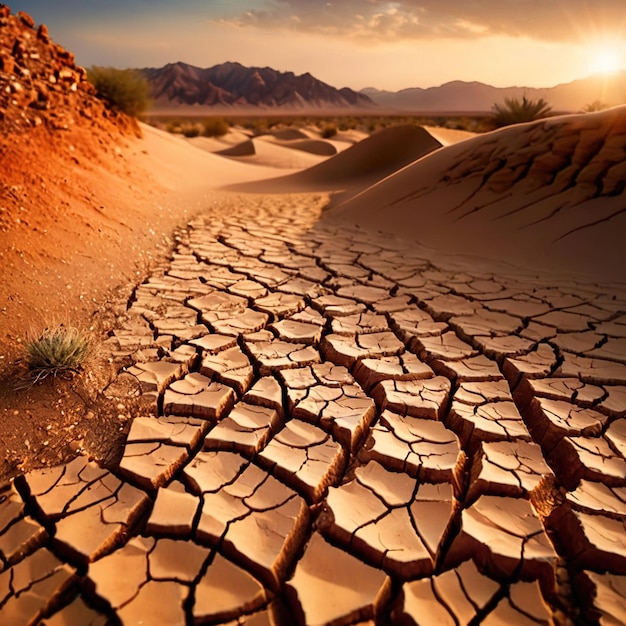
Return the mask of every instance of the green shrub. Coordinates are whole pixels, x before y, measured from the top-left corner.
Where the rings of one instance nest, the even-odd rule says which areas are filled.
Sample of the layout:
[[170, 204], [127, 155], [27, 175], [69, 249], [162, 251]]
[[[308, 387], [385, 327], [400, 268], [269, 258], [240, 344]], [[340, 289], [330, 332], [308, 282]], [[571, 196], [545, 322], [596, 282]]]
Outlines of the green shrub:
[[531, 100], [524, 96], [521, 101], [517, 98], [505, 98], [504, 104], [494, 104], [492, 108], [493, 112], [493, 121], [496, 127], [501, 127], [514, 124], [528, 122], [547, 117], [553, 108], [542, 98], [535, 100]]
[[223, 136], [227, 134], [230, 128], [228, 123], [222, 118], [217, 117], [204, 120], [202, 135], [206, 137], [219, 137]]
[[70, 376], [80, 370], [82, 365], [91, 352], [92, 341], [85, 333], [75, 328], [61, 325], [55, 328], [47, 328], [39, 335], [26, 341], [24, 345], [25, 359], [27, 366], [36, 382], [48, 377]]
[[92, 66], [88, 72], [89, 79], [96, 89], [99, 96], [107, 101], [115, 108], [131, 116], [136, 117], [146, 112], [150, 105], [150, 84], [140, 71], [128, 69], [122, 70], [110, 67]]

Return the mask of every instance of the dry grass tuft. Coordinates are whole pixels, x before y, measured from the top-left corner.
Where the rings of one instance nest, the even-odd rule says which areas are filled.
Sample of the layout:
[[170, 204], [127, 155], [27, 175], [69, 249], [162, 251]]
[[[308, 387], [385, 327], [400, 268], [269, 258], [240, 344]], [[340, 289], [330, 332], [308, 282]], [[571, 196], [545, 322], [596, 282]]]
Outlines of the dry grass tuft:
[[31, 376], [36, 383], [48, 377], [55, 377], [70, 378], [79, 371], [92, 350], [92, 339], [85, 332], [73, 327], [60, 325], [53, 328], [47, 328], [37, 336], [27, 340], [24, 345], [24, 360]]

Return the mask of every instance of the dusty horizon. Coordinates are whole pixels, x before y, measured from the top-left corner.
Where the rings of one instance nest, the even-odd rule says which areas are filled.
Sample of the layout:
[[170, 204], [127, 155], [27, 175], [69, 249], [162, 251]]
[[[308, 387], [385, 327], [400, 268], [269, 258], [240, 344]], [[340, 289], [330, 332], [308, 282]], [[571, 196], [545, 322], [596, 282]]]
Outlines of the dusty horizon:
[[626, 69], [626, 18], [620, 3], [609, 0], [596, 3], [591, 13], [586, 2], [556, 2], [540, 9], [526, 1], [509, 6], [487, 0], [471, 4], [456, 2], [446, 4], [405, 0], [398, 2], [355, 0], [340, 3], [294, 0], [211, 2], [188, 0], [171, 5], [162, 1], [149, 4], [136, 0], [94, 6], [72, 0], [55, 3], [16, 0], [8, 4], [13, 11], [23, 10], [48, 27], [54, 39], [75, 53], [80, 65], [109, 65], [117, 67], [158, 67], [179, 61], [205, 68], [229, 61], [303, 74], [309, 72], [330, 85], [361, 90], [368, 87], [391, 91], [415, 87], [430, 88], [454, 80], [483, 82], [498, 87], [550, 87], [599, 73], [611, 74]]

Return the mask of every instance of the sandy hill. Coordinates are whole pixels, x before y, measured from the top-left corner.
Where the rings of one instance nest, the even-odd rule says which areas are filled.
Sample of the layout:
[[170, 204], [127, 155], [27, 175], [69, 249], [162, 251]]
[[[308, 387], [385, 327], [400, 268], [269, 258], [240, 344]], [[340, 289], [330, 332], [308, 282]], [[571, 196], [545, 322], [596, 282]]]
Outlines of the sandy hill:
[[538, 267], [547, 267], [623, 281], [626, 258], [623, 235], [626, 230], [626, 110], [626, 106], [597, 113], [558, 117], [499, 130], [446, 147], [429, 155], [373, 186], [333, 210], [332, 216], [415, 239], [438, 249], [482, 256]]
[[302, 172], [260, 182], [233, 186], [232, 190], [254, 192], [289, 192], [348, 189], [347, 190], [363, 189], [436, 149], [440, 148], [442, 144], [423, 128], [412, 125], [401, 125], [381, 130], [334, 156]]
[[220, 197], [215, 186], [276, 176], [286, 170], [238, 162], [200, 150], [183, 139], [134, 122], [112, 111], [97, 98], [82, 69], [76, 66], [72, 55], [49, 39], [45, 26], [37, 26], [27, 14], [12, 15], [0, 4], [0, 276], [0, 439], [3, 443], [0, 477], [4, 478], [34, 466], [54, 465], [74, 457], [85, 436], [90, 452], [105, 458], [123, 434], [118, 421], [117, 403], [103, 400], [101, 393], [115, 369], [97, 349], [87, 375], [76, 378], [69, 386], [55, 383], [18, 390], [24, 384], [23, 371], [17, 363], [23, 341], [49, 325], [68, 324], [92, 331], [99, 345], [126, 312], [129, 297], [148, 272], [170, 255], [176, 230], [200, 212], [215, 209]]
[[236, 162], [196, 149], [184, 140], [145, 126], [140, 129], [135, 121], [112, 110], [98, 98], [83, 69], [76, 65], [72, 54], [50, 40], [46, 26], [37, 24], [23, 11], [13, 16], [5, 5], [0, 5], [0, 263], [3, 279], [0, 283], [0, 370], [15, 357], [19, 342], [25, 335], [52, 322], [71, 322], [108, 309], [107, 298], [122, 284], [127, 291], [143, 276], [147, 266], [169, 250], [172, 230], [209, 203], [214, 186], [275, 176], [285, 171]]
[[[213, 138], [197, 137], [188, 140], [194, 146], [220, 156], [231, 158], [236, 162], [260, 166], [271, 167], [292, 172], [310, 167], [317, 164], [326, 157], [317, 154], [311, 150], [298, 149], [294, 142], [274, 142], [270, 136], [264, 136], [252, 139], [248, 139], [232, 146], [215, 150], [215, 144]], [[313, 140], [301, 140], [308, 142]]]

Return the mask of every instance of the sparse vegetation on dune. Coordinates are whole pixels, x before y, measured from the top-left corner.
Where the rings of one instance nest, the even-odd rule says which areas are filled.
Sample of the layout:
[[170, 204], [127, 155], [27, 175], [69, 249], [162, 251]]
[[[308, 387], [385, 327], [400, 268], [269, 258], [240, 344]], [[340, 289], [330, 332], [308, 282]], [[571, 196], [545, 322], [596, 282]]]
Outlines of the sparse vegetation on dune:
[[220, 117], [221, 118], [210, 118], [204, 121], [202, 135], [208, 137], [220, 137], [226, 135], [230, 129], [230, 125], [227, 121]]
[[182, 129], [182, 133], [185, 137], [190, 138], [196, 137], [200, 136], [201, 132], [201, 128], [196, 124], [185, 126]]
[[337, 129], [336, 124], [330, 123], [324, 125], [321, 130], [321, 134], [322, 138], [327, 139], [334, 137], [338, 133]]
[[177, 114], [173, 115], [157, 114], [153, 113], [146, 116], [146, 121], [152, 125], [172, 133], [185, 134], [188, 127], [197, 126], [204, 129], [201, 134], [214, 137], [226, 134], [230, 128], [244, 129], [254, 136], [264, 135], [276, 130], [293, 127], [298, 128], [310, 127], [316, 128], [322, 137], [329, 138], [339, 133], [355, 130], [361, 132], [371, 133], [386, 127], [409, 124], [435, 126], [458, 130], [465, 130], [473, 132], [483, 132], [494, 129], [489, 115], [476, 115], [426, 116], [401, 114], [385, 115], [288, 115], [267, 116], [261, 115], [206, 116]]
[[552, 110], [552, 106], [542, 98], [535, 100], [528, 99], [525, 95], [521, 100], [514, 98], [505, 98], [504, 104], [493, 104], [493, 121], [496, 127], [502, 127], [514, 124], [529, 122], [549, 116]]
[[139, 117], [147, 111], [150, 105], [150, 85], [143, 75], [135, 70], [126, 69], [122, 70], [110, 67], [92, 66], [88, 71], [88, 78], [95, 87], [99, 96], [107, 101], [114, 107], [130, 116]]

